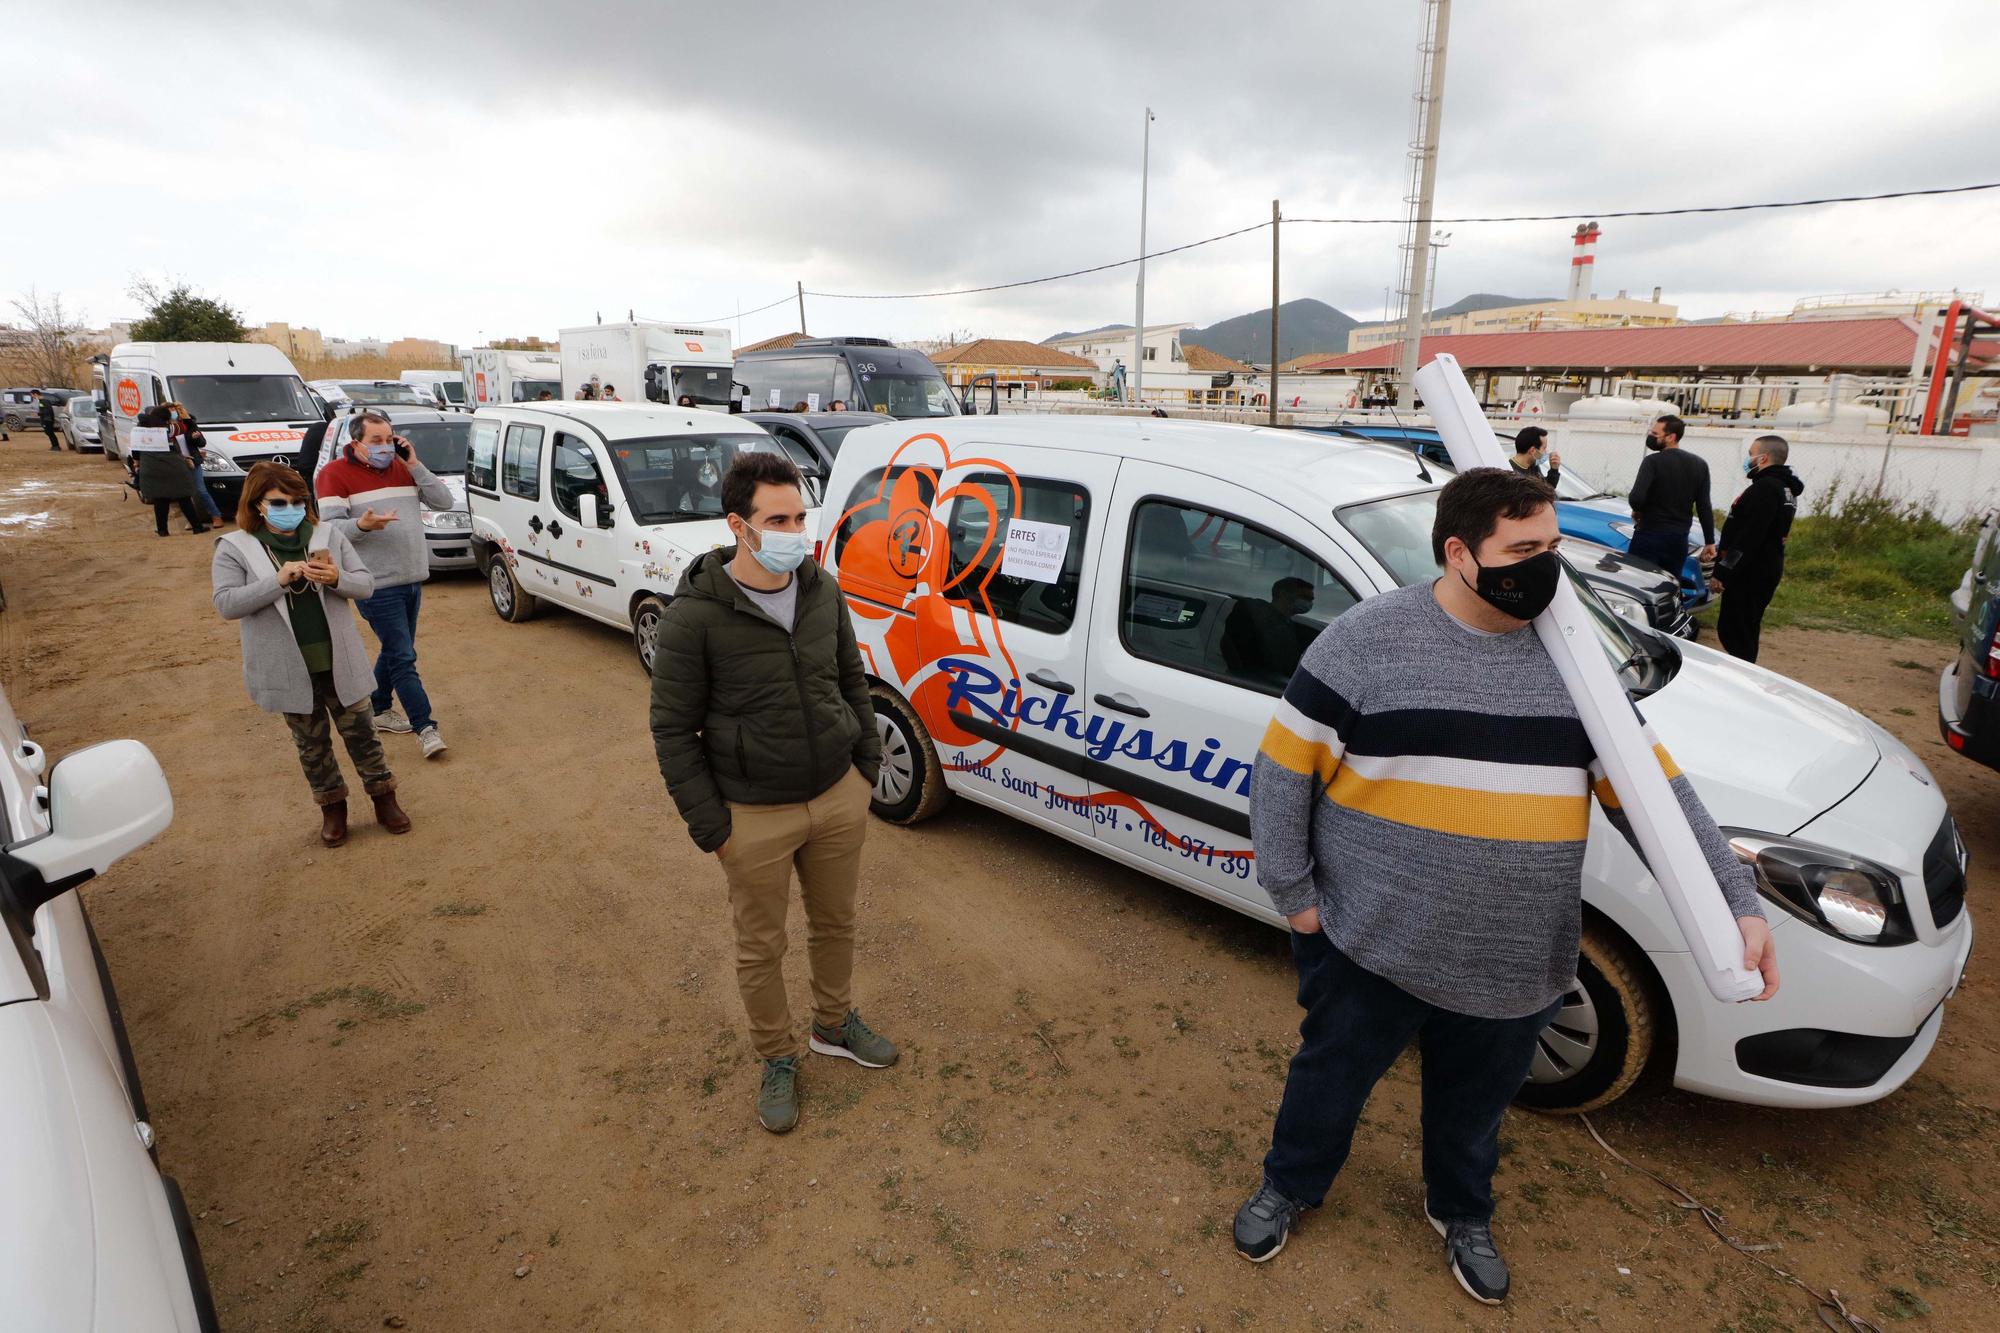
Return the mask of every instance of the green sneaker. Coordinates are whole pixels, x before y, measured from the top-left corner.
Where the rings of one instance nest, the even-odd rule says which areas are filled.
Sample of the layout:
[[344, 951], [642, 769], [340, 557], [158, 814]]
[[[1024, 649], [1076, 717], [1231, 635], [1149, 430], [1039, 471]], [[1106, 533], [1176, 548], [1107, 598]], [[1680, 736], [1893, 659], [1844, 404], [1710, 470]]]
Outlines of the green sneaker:
[[799, 1116], [796, 1081], [798, 1064], [796, 1055], [766, 1060], [757, 1103], [758, 1119], [764, 1128], [775, 1133], [786, 1133], [796, 1126]]
[[882, 1068], [894, 1064], [898, 1058], [898, 1052], [892, 1043], [869, 1028], [861, 1019], [857, 1010], [850, 1009], [839, 1029], [826, 1029], [816, 1022], [812, 1025], [808, 1047], [815, 1053], [852, 1060], [866, 1068]]

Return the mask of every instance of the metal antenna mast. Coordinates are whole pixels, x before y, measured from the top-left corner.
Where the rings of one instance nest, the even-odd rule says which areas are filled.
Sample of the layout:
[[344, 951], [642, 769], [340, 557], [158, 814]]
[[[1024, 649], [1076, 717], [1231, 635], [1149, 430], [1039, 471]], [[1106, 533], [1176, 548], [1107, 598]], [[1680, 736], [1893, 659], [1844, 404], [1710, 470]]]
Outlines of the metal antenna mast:
[[1400, 402], [1409, 407], [1415, 400], [1414, 378], [1417, 370], [1424, 315], [1428, 305], [1427, 281], [1437, 154], [1445, 73], [1450, 0], [1425, 0], [1423, 30], [1418, 46], [1418, 64], [1409, 155], [1411, 181], [1405, 199], [1411, 213], [1402, 247], [1404, 282], [1399, 291], [1401, 320], [1404, 325], [1398, 380]]

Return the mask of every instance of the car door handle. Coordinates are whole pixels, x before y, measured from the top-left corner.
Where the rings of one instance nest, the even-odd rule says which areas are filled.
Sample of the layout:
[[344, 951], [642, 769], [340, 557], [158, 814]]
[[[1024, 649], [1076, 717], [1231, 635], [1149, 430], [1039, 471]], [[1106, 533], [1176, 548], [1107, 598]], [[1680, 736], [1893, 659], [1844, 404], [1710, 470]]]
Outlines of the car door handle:
[[1051, 671], [1044, 668], [1030, 673], [1027, 677], [1028, 681], [1063, 695], [1074, 695], [1075, 687], [1068, 682], [1060, 679]]
[[1094, 702], [1102, 707], [1141, 718], [1150, 717], [1149, 711], [1123, 693], [1115, 694], [1098, 693], [1094, 697]]
[[544, 526], [538, 515], [531, 517], [528, 522], [528, 526], [530, 530], [538, 534], [543, 530]]
[[551, 536], [559, 539], [562, 535], [562, 529], [558, 520], [551, 520], [547, 529]]

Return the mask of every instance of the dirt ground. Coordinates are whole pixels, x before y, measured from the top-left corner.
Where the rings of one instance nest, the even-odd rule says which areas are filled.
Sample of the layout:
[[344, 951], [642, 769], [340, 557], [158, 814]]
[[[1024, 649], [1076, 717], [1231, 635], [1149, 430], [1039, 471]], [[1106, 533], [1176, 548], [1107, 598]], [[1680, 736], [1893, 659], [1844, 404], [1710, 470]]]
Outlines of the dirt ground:
[[[808, 1058], [801, 1128], [781, 1139], [758, 1129], [719, 871], [687, 841], [656, 773], [645, 722], [646, 689], [627, 637], [555, 611], [518, 627], [497, 620], [476, 578], [427, 587], [419, 646], [450, 758], [425, 765], [408, 736], [387, 739], [416, 831], [392, 839], [361, 816], [349, 846], [326, 852], [283, 725], [246, 701], [235, 633], [209, 607], [207, 540], [157, 537], [108, 464], [20, 437], [0, 449], [0, 681], [53, 755], [106, 737], [142, 738], [170, 774], [178, 809], [170, 832], [84, 891], [121, 993], [168, 1169], [185, 1185], [227, 1330], [690, 1329], [736, 1327], [1440, 1328], [1818, 1328], [1808, 1299], [1725, 1247], [1657, 1185], [1609, 1159], [1574, 1120], [1512, 1114], [1504, 1131], [1498, 1231], [1514, 1265], [1515, 1297], [1499, 1312], [1473, 1305], [1444, 1272], [1420, 1206], [1415, 1058], [1405, 1058], [1377, 1093], [1344, 1176], [1277, 1263], [1253, 1268], [1231, 1252], [1228, 1222], [1256, 1175], [1298, 1021], [1286, 944], [1280, 933], [960, 802], [919, 830], [873, 827], [864, 872], [858, 1002], [906, 1056], [888, 1072]], [[1731, 1232], [1877, 1322], [1989, 1327], [2000, 1274], [2000, 1011], [1990, 964], [1977, 955], [1932, 1059], [1907, 1088], [1876, 1106], [1824, 1113], [1761, 1111], [1653, 1087], [1594, 1117], [1608, 1141], [1722, 1211]], [[1868, 711], [1932, 762], [1972, 846], [1974, 912], [1984, 909], [2000, 862], [2000, 780], [1941, 749], [1932, 722], [1940, 644], [1786, 630], [1770, 637], [1768, 663]], [[793, 1003], [804, 1012], [803, 939], [794, 935]]]

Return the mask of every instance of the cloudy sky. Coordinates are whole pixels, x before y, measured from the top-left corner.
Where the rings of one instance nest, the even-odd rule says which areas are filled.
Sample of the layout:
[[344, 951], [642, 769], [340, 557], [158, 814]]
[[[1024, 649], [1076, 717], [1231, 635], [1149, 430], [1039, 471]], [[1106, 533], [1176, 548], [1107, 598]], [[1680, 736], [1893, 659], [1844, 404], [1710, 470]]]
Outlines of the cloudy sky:
[[[344, 336], [429, 336], [467, 344], [624, 315], [710, 320], [807, 292], [900, 293], [989, 285], [1128, 258], [1136, 253], [1142, 107], [1153, 107], [1149, 250], [1259, 222], [1278, 198], [1289, 216], [1401, 215], [1419, 10], [1416, 0], [955, 4], [480, 0], [479, 4], [177, 0], [172, 5], [14, 1], [5, 44], [10, 87], [0, 146], [15, 200], [0, 216], [0, 295], [59, 292], [96, 324], [135, 313], [124, 292], [135, 275], [186, 281], [237, 306], [250, 323], [283, 320]], [[1798, 0], [1548, 3], [1459, 0], [1451, 27], [1437, 194], [1438, 214], [1564, 213], [1866, 193], [2000, 180], [1999, 25], [1992, 2]], [[1689, 318], [1837, 292], [1960, 288], [2000, 295], [2000, 192], [1770, 213], [1606, 222], [1597, 265], [1599, 294], [1661, 287]], [[923, 338], [954, 330], [1032, 338], [1132, 317], [1132, 269], [1012, 291], [928, 300], [806, 300], [812, 330]], [[1475, 290], [1543, 297], [1565, 288], [1571, 223], [1455, 225], [1437, 277], [1443, 302]], [[1259, 232], [1149, 264], [1147, 319], [1204, 323], [1268, 305], [1269, 232]], [[1283, 290], [1373, 318], [1395, 276], [1398, 227], [1288, 226]], [[745, 341], [797, 327], [795, 304], [741, 317]]]

